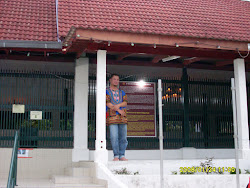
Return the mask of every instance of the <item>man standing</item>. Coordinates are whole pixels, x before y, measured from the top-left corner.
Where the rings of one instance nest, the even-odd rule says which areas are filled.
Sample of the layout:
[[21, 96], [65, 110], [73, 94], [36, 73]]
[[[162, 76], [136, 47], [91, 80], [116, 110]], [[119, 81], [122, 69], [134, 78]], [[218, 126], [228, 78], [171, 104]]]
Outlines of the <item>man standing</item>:
[[113, 161], [128, 161], [125, 157], [125, 151], [128, 143], [127, 138], [127, 117], [126, 112], [127, 100], [127, 96], [123, 90], [118, 89], [119, 81], [119, 76], [116, 74], [112, 74], [110, 80], [110, 87], [106, 89], [106, 106], [107, 116], [106, 120], [110, 130], [110, 138], [113, 151], [114, 155], [114, 157]]

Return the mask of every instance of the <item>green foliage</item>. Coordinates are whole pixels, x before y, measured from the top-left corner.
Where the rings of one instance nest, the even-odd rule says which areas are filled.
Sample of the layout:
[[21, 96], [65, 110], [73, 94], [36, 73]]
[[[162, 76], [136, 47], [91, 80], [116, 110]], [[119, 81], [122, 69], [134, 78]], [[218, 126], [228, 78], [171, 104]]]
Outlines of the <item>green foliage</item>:
[[[66, 130], [73, 130], [73, 120], [68, 119], [66, 123], [67, 123]], [[60, 130], [65, 130], [65, 120], [63, 119], [61, 120], [60, 121]]]
[[95, 132], [96, 130], [96, 128], [94, 122], [88, 121], [88, 131], [91, 132]]
[[250, 170], [246, 169], [245, 170], [245, 174], [250, 174]]
[[212, 164], [213, 157], [209, 158], [205, 158], [207, 159], [205, 161], [200, 163], [200, 165], [203, 169], [204, 167], [204, 172], [208, 174], [210, 173], [209, 170], [211, 168], [213, 168], [213, 162]]
[[29, 127], [38, 128], [40, 130], [52, 130], [52, 122], [49, 120], [45, 119], [43, 120], [24, 120], [26, 121], [22, 122], [21, 127]]
[[136, 175], [139, 175], [139, 171], [137, 171], [132, 174]]
[[119, 170], [114, 170], [112, 171], [116, 174], [123, 175], [133, 175], [131, 174], [135, 175], [139, 175], [139, 171], [137, 171], [133, 173], [132, 172], [127, 170], [127, 168], [123, 168]]
[[171, 171], [172, 175], [177, 175], [177, 171]]
[[131, 172], [126, 169], [128, 168], [123, 168], [119, 170], [114, 170], [115, 175], [116, 174], [123, 175], [131, 175]]
[[172, 131], [181, 131], [182, 129], [182, 121], [165, 121], [165, 125], [166, 129], [167, 132]]

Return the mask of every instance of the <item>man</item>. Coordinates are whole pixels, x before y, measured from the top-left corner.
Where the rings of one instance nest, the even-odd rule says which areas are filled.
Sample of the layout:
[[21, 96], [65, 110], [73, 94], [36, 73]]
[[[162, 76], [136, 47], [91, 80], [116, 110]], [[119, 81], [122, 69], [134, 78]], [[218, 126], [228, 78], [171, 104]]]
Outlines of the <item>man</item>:
[[113, 161], [128, 161], [125, 157], [125, 151], [128, 143], [127, 138], [127, 117], [126, 112], [127, 100], [127, 96], [123, 90], [118, 89], [119, 81], [119, 76], [116, 74], [112, 74], [110, 80], [110, 85], [111, 86], [106, 89], [106, 97], [107, 125], [109, 126], [110, 132], [110, 138], [113, 151], [114, 155], [114, 157]]

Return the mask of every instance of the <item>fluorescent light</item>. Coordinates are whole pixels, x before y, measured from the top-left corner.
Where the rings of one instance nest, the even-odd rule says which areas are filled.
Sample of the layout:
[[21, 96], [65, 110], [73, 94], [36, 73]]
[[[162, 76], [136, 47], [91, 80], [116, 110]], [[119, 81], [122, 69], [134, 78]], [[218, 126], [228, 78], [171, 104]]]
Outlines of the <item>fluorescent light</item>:
[[162, 61], [165, 62], [169, 61], [180, 58], [180, 56], [168, 56], [170, 57], [163, 58]]

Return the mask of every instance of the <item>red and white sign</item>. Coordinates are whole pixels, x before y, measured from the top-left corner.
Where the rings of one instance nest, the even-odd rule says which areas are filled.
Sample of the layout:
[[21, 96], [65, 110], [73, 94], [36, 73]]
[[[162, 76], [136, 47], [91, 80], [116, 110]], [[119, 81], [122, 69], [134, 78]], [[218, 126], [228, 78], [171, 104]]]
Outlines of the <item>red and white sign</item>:
[[133, 137], [155, 137], [156, 135], [155, 111], [155, 83], [145, 82], [146, 83], [138, 82], [120, 82], [120, 89], [124, 91], [127, 95], [128, 99], [127, 113], [128, 121], [128, 136]]

